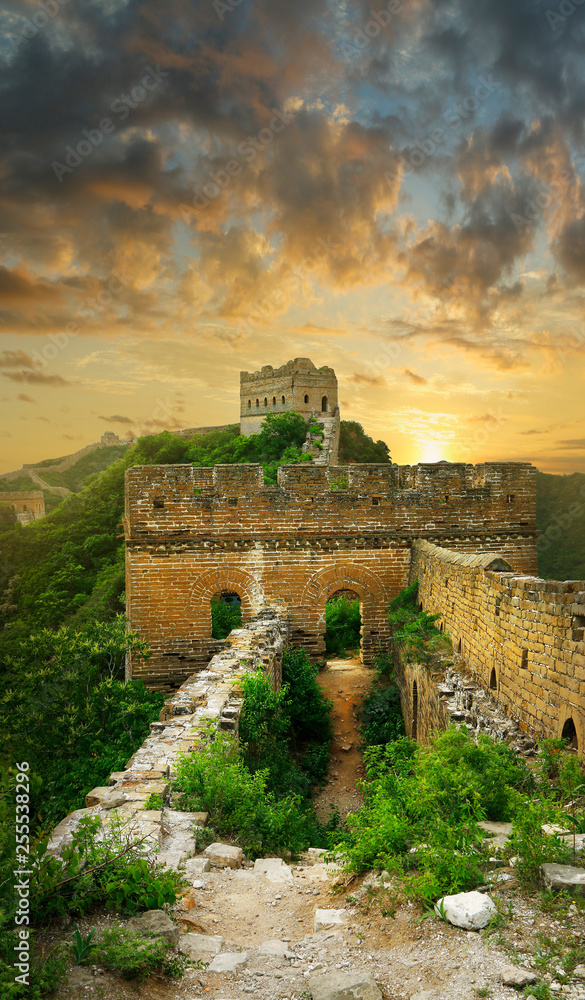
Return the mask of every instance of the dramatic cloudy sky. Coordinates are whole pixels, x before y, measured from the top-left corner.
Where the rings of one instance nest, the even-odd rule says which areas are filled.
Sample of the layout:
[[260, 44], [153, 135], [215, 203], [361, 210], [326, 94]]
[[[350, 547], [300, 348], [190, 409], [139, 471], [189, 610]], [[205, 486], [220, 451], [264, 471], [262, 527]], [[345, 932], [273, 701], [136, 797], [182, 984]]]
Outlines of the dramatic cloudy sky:
[[548, 472], [585, 471], [585, 202], [582, 178], [585, 167], [585, 3], [574, 0], [390, 0], [144, 0], [5, 0], [0, 23], [0, 398], [3, 409], [1, 471], [78, 449], [110, 429], [122, 435], [238, 420], [239, 372], [301, 356], [336, 368], [343, 415], [389, 443], [394, 460], [530, 460]]

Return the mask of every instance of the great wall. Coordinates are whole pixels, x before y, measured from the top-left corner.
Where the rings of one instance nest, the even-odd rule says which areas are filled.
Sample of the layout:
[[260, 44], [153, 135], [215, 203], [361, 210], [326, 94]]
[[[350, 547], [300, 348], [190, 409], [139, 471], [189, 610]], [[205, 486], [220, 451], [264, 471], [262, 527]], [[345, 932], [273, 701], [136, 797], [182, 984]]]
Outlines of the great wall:
[[[126, 473], [125, 544], [128, 623], [153, 649], [150, 660], [128, 658], [126, 674], [170, 695], [150, 736], [122, 772], [112, 775], [110, 789], [96, 789], [87, 796], [87, 808], [71, 815], [54, 831], [52, 849], [58, 851], [84, 813], [106, 813], [123, 800], [126, 814], [136, 817], [152, 791], [167, 792], [177, 756], [198, 746], [209, 723], [237, 734], [240, 703], [238, 683], [244, 672], [262, 667], [278, 689], [283, 642], [304, 647], [315, 661], [324, 658], [325, 602], [341, 590], [358, 595], [362, 620], [361, 657], [365, 665], [390, 644], [387, 602], [408, 584], [418, 579], [420, 607], [440, 615], [440, 626], [452, 635], [455, 663], [440, 677], [419, 664], [399, 664], [397, 678], [407, 733], [423, 741], [453, 720], [510, 741], [528, 752], [541, 737], [564, 737], [581, 752], [585, 741], [585, 581], [554, 582], [538, 579], [535, 468], [528, 463], [377, 465], [333, 466], [338, 435], [332, 434], [326, 462], [279, 467], [277, 486], [265, 485], [261, 465], [233, 465], [204, 468], [181, 465], [131, 467]], [[258, 404], [259, 418], [279, 405], [293, 409], [296, 365], [307, 419], [314, 420], [326, 386], [339, 422], [334, 372], [317, 369], [304, 358], [276, 370], [266, 368], [252, 376], [242, 373], [242, 415]], [[221, 643], [211, 636], [211, 597], [228, 592], [240, 596], [243, 625]], [[163, 849], [173, 821], [160, 814], [140, 819], [154, 824]], [[245, 429], [254, 434], [262, 420]]]

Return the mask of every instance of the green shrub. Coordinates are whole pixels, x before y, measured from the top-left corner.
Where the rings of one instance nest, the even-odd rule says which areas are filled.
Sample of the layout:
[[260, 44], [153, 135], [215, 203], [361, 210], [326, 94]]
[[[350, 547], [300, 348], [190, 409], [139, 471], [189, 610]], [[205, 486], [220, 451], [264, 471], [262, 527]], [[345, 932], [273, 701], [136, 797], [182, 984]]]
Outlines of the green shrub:
[[326, 608], [326, 623], [325, 642], [327, 652], [342, 655], [347, 651], [359, 649], [361, 640], [361, 618], [359, 600], [355, 599], [349, 599], [346, 595], [342, 594], [327, 601]]
[[388, 612], [393, 648], [398, 652], [405, 663], [418, 662], [428, 667], [432, 665], [438, 654], [448, 651], [452, 648], [448, 634], [440, 631], [435, 627], [435, 622], [440, 618], [440, 614], [433, 614], [420, 610], [417, 604], [418, 580], [403, 590], [388, 604]]
[[524, 761], [506, 747], [483, 735], [475, 742], [466, 730], [452, 728], [435, 738], [431, 746], [421, 746], [404, 737], [383, 746], [371, 746], [364, 755], [366, 770], [363, 808], [348, 817], [343, 843], [349, 868], [360, 871], [373, 866], [402, 871], [407, 875], [406, 888], [409, 893], [428, 902], [431, 897], [472, 888], [481, 880], [483, 859], [482, 844], [484, 835], [477, 825], [479, 821], [488, 818], [493, 820], [508, 819], [515, 813], [518, 791], [532, 791], [534, 780]]
[[303, 808], [301, 798], [297, 795], [277, 796], [268, 789], [268, 772], [261, 769], [252, 774], [244, 765], [242, 748], [228, 735], [220, 732], [210, 744], [181, 759], [178, 765], [176, 787], [181, 793], [180, 806], [188, 810], [209, 812], [209, 822], [219, 836], [236, 841], [250, 858], [289, 850], [294, 856], [315, 842], [319, 835], [318, 827], [311, 812]]
[[103, 932], [93, 949], [89, 960], [94, 964], [98, 964], [104, 968], [120, 973], [124, 979], [143, 981], [152, 973], [161, 973], [170, 977], [182, 977], [190, 962], [187, 956], [172, 949], [164, 939], [156, 938], [149, 934], [135, 935], [119, 927], [114, 927]]
[[240, 628], [242, 624], [241, 607], [239, 604], [231, 604], [225, 603], [219, 600], [212, 600], [211, 605], [212, 629], [212, 637], [220, 640], [226, 638], [234, 628]]
[[405, 735], [404, 725], [400, 703], [400, 694], [397, 686], [393, 684], [387, 687], [374, 688], [368, 693], [362, 702], [360, 710], [361, 720], [360, 734], [366, 746], [384, 745]]

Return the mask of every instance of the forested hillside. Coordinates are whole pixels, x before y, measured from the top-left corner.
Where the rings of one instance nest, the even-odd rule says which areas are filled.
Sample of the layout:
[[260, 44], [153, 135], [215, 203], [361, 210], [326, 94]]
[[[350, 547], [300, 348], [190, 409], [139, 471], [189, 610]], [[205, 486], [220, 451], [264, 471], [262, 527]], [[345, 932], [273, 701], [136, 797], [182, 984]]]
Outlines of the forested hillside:
[[547, 579], [567, 580], [572, 579], [585, 580], [585, 473], [576, 473], [566, 476], [561, 476], [537, 472], [537, 525], [541, 533], [538, 546], [539, 575]]

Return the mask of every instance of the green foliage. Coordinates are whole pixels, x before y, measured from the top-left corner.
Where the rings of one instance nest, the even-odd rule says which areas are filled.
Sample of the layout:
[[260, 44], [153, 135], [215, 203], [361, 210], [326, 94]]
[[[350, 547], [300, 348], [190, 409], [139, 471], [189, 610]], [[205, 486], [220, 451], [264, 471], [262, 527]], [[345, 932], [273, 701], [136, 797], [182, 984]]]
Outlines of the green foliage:
[[114, 927], [103, 932], [95, 946], [95, 950], [92, 956], [92, 963], [97, 963], [103, 968], [120, 973], [124, 979], [142, 982], [152, 973], [161, 973], [170, 977], [182, 977], [187, 967], [191, 964], [186, 955], [171, 949], [165, 940], [148, 934], [134, 935], [120, 927]]
[[15, 511], [12, 505], [6, 502], [0, 502], [0, 534], [10, 530], [19, 522]]
[[344, 593], [328, 600], [326, 606], [326, 624], [325, 641], [327, 653], [342, 655], [349, 650], [359, 649], [361, 640], [361, 618], [359, 600], [349, 598]]
[[315, 842], [319, 830], [310, 812], [303, 809], [300, 796], [290, 794], [279, 797], [268, 788], [268, 770], [249, 771], [243, 760], [243, 750], [229, 735], [219, 732], [210, 744], [181, 759], [177, 769], [177, 789], [182, 792], [180, 803], [186, 810], [209, 811], [209, 820], [218, 836], [236, 841], [250, 858], [289, 850], [294, 856]]
[[405, 736], [405, 732], [400, 703], [400, 694], [396, 685], [392, 684], [386, 687], [374, 687], [366, 696], [362, 702], [360, 710], [361, 714], [361, 723], [360, 732], [365, 746], [381, 746]]
[[567, 580], [585, 579], [585, 473], [562, 476], [537, 472], [537, 526], [540, 532], [537, 546], [539, 575], [546, 579]]
[[0, 676], [0, 711], [3, 719], [0, 749], [0, 757], [8, 760], [25, 759], [43, 776], [42, 790], [37, 802], [41, 824], [59, 820], [71, 810], [83, 806], [85, 793], [94, 786], [106, 783], [111, 772], [121, 768], [147, 735], [150, 722], [157, 718], [164, 700], [161, 694], [150, 691], [139, 681], [123, 682], [126, 651], [132, 649], [136, 655], [149, 655], [144, 643], [133, 633], [127, 632], [123, 615], [111, 622], [94, 624], [81, 631], [66, 625], [55, 631], [40, 629], [13, 643], [11, 654], [3, 657], [3, 672]]
[[451, 649], [451, 644], [447, 633], [440, 632], [435, 626], [435, 622], [440, 618], [440, 614], [433, 614], [420, 610], [417, 605], [418, 581], [403, 590], [389, 602], [388, 611], [393, 646], [400, 654], [405, 663], [416, 662], [430, 667], [438, 655]]
[[405, 736], [383, 746], [371, 746], [364, 755], [366, 770], [364, 808], [349, 816], [343, 843], [350, 868], [357, 871], [378, 867], [406, 873], [406, 891], [429, 904], [444, 894], [474, 888], [482, 879], [482, 833], [477, 824], [482, 819], [508, 819], [516, 807], [515, 789], [531, 790], [533, 778], [524, 761], [505, 746], [481, 734], [476, 743], [466, 731], [452, 728], [436, 738], [430, 747], [420, 746]]
[[220, 640], [226, 638], [233, 629], [241, 627], [242, 623], [241, 608], [240, 604], [232, 604], [224, 603], [218, 599], [211, 602], [212, 629], [212, 637]]
[[74, 937], [71, 945], [71, 949], [75, 962], [79, 965], [83, 963], [95, 947], [92, 943], [95, 934], [95, 930], [91, 930], [87, 935], [82, 935], [74, 922]]
[[76, 463], [66, 470], [59, 470], [43, 469], [43, 463], [35, 467], [39, 472], [41, 478], [51, 486], [57, 486], [64, 487], [73, 492], [78, 492], [87, 484], [90, 477], [100, 473], [126, 454], [129, 444], [123, 444], [99, 448], [81, 457]]
[[542, 824], [554, 825], [566, 822], [566, 816], [555, 802], [545, 794], [541, 794], [535, 801], [528, 800], [523, 796], [517, 795], [515, 800], [514, 821], [513, 831], [507, 853], [518, 857], [515, 868], [518, 878], [522, 885], [532, 888], [540, 883], [540, 866], [545, 863], [573, 864], [572, 846], [561, 841], [559, 837], [545, 834], [542, 830]]
[[360, 424], [354, 421], [341, 421], [340, 429], [339, 464], [364, 463], [391, 463], [388, 446], [381, 440], [374, 442], [372, 438], [367, 435]]
[[163, 797], [160, 793], [152, 793], [145, 802], [144, 805], [144, 810], [162, 810], [165, 804]]
[[317, 682], [317, 667], [311, 664], [305, 651], [301, 649], [285, 649], [283, 656], [283, 685], [280, 692], [275, 693], [267, 677], [261, 672], [244, 678], [242, 685], [244, 700], [239, 729], [245, 764], [253, 772], [264, 768], [267, 774], [267, 784], [270, 790], [280, 794], [294, 793], [310, 799], [313, 787], [324, 780], [329, 762], [329, 744], [332, 733], [330, 718], [331, 705]]

